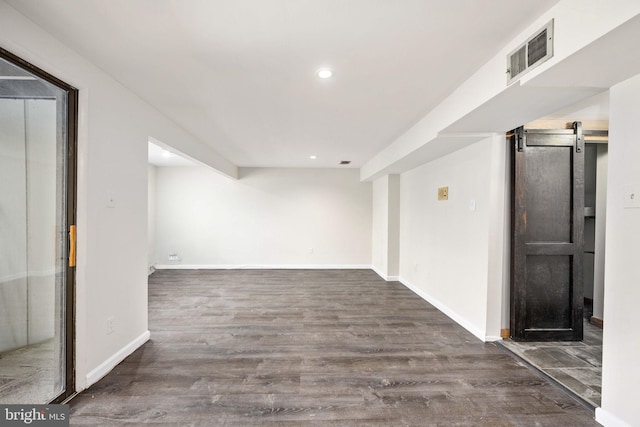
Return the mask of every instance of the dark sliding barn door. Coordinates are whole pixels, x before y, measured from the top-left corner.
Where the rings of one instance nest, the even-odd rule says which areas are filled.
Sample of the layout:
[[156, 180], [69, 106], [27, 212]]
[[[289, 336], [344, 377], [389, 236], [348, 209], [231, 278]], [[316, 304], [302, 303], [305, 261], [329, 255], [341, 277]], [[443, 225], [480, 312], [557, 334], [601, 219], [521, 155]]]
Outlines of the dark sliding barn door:
[[513, 181], [512, 190], [512, 228], [511, 339], [527, 341], [549, 340], [566, 341], [583, 340], [583, 267], [582, 263], [584, 218], [584, 139], [580, 122], [574, 122], [573, 129], [551, 130], [538, 130], [519, 128], [510, 133], [512, 152]]

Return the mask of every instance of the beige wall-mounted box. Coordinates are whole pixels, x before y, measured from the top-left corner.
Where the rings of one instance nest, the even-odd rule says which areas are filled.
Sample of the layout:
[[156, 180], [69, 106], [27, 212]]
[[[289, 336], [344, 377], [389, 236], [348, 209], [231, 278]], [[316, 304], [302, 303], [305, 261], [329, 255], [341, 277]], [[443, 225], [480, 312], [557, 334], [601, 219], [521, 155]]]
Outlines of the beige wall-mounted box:
[[448, 200], [448, 196], [449, 194], [448, 190], [448, 186], [444, 186], [446, 187], [439, 187], [438, 190], [438, 199], [439, 201], [444, 200]]

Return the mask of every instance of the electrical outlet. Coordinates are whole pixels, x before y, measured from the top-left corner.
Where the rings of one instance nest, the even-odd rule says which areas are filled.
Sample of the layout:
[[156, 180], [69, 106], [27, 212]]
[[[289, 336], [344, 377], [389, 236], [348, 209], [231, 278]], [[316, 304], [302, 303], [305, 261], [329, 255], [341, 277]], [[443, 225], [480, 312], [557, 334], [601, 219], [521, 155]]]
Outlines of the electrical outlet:
[[444, 186], [446, 187], [439, 187], [438, 190], [438, 199], [439, 201], [448, 200], [448, 186]]
[[111, 317], [107, 318], [107, 335], [114, 333], [115, 329], [115, 319], [112, 315]]
[[180, 257], [178, 253], [172, 253], [168, 255], [168, 259], [169, 261], [178, 262], [180, 261]]
[[308, 253], [311, 254], [315, 253], [314, 252], [314, 250], [312, 247], [308, 249]]

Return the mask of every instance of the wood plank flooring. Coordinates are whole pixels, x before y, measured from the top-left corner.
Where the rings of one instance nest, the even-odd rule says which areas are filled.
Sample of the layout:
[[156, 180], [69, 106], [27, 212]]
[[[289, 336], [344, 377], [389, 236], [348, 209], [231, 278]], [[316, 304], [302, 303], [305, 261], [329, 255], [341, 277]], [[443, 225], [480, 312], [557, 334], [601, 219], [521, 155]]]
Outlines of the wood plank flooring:
[[114, 369], [109, 375], [71, 401], [71, 425], [253, 426], [597, 426], [593, 413], [494, 345], [483, 343], [399, 283], [384, 281], [370, 270], [175, 270], [154, 272], [149, 281], [150, 341]]

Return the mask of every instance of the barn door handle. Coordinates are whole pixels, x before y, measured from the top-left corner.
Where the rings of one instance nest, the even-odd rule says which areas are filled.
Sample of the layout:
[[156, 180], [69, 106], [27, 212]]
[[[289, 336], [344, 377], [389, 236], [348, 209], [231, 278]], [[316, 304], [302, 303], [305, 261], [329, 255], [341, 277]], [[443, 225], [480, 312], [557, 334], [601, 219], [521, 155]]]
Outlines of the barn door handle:
[[576, 135], [576, 152], [581, 154], [584, 141], [584, 139], [581, 122], [575, 121], [577, 122], [573, 122], [573, 126], [574, 132]]

